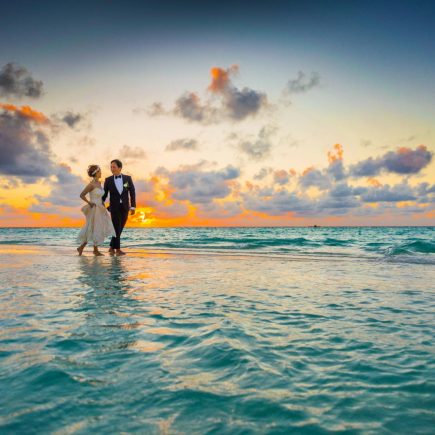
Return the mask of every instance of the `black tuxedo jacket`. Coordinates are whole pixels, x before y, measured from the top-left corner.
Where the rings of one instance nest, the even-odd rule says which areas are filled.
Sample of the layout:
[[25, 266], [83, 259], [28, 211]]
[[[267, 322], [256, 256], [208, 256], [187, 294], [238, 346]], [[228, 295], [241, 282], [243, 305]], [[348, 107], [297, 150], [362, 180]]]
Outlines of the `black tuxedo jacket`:
[[115, 184], [115, 179], [113, 175], [105, 179], [104, 186], [104, 193], [102, 197], [103, 205], [107, 197], [108, 193], [110, 193], [110, 205], [109, 209], [111, 212], [115, 212], [118, 210], [124, 210], [128, 211], [130, 208], [130, 199], [131, 201], [131, 207], [136, 207], [135, 188], [131, 176], [126, 175], [122, 174], [123, 184], [123, 190], [121, 194], [119, 192]]

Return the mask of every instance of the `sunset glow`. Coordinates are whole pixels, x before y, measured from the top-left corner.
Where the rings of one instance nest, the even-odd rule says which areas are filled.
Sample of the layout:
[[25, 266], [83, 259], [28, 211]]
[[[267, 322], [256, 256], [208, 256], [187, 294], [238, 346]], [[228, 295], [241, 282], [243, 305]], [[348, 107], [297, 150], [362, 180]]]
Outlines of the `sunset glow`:
[[[13, 30], [5, 23], [2, 29], [0, 65], [0, 134], [1, 158], [0, 226], [80, 226], [83, 222], [80, 193], [89, 180], [85, 171], [91, 163], [102, 167], [102, 183], [110, 174], [110, 161], [116, 157], [124, 162], [123, 172], [133, 177], [137, 193], [137, 212], [126, 225], [139, 227], [194, 226], [419, 225], [433, 225], [435, 186], [434, 142], [435, 94], [424, 86], [425, 78], [435, 74], [430, 38], [423, 34], [424, 10], [407, 11], [408, 22], [419, 24], [407, 30], [392, 21], [390, 8], [369, 11], [361, 5], [348, 6], [308, 12], [303, 6], [278, 5], [275, 12], [263, 5], [252, 6], [257, 12], [246, 22], [245, 12], [234, 6], [230, 21], [219, 15], [203, 29], [201, 24], [208, 15], [202, 8], [197, 17], [169, 20], [158, 8], [150, 14], [138, 3], [127, 13], [116, 3], [106, 5], [100, 23], [67, 22], [55, 4], [38, 23], [30, 10], [25, 17], [32, 34], [4, 43]], [[10, 22], [22, 19], [17, 8], [10, 5]], [[391, 18], [388, 31], [379, 25], [382, 14]], [[48, 49], [37, 57], [31, 39]], [[183, 12], [174, 3], [174, 18]], [[99, 16], [95, 3], [87, 6]]]

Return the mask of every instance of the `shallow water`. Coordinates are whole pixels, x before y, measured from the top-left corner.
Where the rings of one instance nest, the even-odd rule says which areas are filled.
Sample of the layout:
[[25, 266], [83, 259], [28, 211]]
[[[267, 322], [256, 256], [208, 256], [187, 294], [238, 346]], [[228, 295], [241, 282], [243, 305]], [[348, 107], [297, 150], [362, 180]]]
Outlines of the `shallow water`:
[[1, 363], [0, 432], [5, 433], [212, 433], [432, 433], [435, 415], [435, 352], [433, 342], [435, 322], [435, 268], [429, 264], [379, 262], [369, 258], [295, 258], [233, 254], [227, 255], [131, 252], [128, 257], [77, 257], [66, 247], [5, 246], [0, 246], [0, 281]]

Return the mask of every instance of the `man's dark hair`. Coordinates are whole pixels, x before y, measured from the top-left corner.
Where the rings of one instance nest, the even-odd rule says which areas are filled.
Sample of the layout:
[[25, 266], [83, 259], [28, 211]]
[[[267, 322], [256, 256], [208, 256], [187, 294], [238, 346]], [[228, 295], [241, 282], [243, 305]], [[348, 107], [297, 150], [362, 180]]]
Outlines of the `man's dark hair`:
[[112, 163], [116, 163], [116, 165], [120, 168], [122, 168], [122, 163], [119, 159], [115, 159], [110, 162]]

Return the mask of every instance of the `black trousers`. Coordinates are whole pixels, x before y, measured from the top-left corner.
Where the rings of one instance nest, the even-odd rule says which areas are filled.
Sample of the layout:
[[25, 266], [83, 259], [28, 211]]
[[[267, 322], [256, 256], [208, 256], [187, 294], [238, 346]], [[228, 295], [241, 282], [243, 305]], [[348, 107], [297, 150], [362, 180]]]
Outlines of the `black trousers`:
[[128, 215], [128, 210], [127, 210], [121, 208], [117, 210], [111, 211], [111, 219], [116, 233], [116, 237], [112, 237], [110, 244], [110, 247], [114, 249], [120, 249], [120, 245], [121, 239], [120, 241], [121, 234], [125, 225], [127, 221]]

